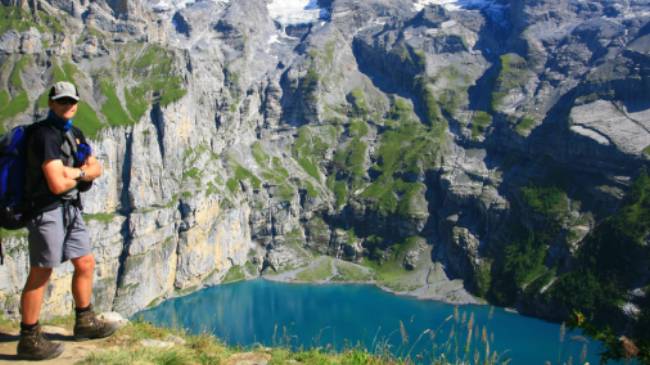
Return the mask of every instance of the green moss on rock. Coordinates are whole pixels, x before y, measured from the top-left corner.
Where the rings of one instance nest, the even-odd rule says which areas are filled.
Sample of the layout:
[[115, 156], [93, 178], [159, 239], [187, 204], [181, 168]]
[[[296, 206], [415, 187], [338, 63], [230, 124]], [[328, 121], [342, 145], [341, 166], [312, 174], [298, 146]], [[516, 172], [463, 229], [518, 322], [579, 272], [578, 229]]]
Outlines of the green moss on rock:
[[102, 93], [106, 99], [101, 108], [101, 112], [104, 114], [110, 126], [127, 126], [135, 123], [133, 121], [123, 108], [122, 104], [115, 91], [115, 85], [108, 77], [104, 77], [99, 80], [99, 86]]
[[347, 99], [350, 104], [352, 108], [351, 113], [354, 116], [363, 116], [368, 114], [369, 110], [363, 90], [359, 88], [356, 88], [347, 95]]
[[547, 187], [531, 185], [521, 189], [522, 196], [525, 203], [536, 212], [550, 218], [558, 218], [566, 215], [569, 207], [569, 199], [566, 193], [558, 187], [551, 186]]
[[238, 265], [233, 265], [229, 270], [222, 281], [223, 284], [228, 283], [240, 281], [245, 279], [245, 275], [242, 267]]
[[475, 138], [484, 135], [485, 132], [488, 126], [492, 123], [492, 119], [491, 115], [483, 111], [476, 111], [473, 116], [470, 127], [472, 132], [472, 137]]
[[520, 135], [524, 136], [528, 134], [533, 127], [534, 127], [536, 123], [534, 119], [533, 118], [529, 116], [525, 116], [517, 123], [515, 127], [515, 131]]
[[514, 53], [510, 53], [500, 56], [500, 72], [497, 78], [494, 90], [492, 96], [492, 106], [493, 110], [497, 110], [500, 106], [503, 100], [510, 90], [517, 88], [522, 87], [527, 80], [528, 74], [528, 66], [526, 60], [520, 56]]

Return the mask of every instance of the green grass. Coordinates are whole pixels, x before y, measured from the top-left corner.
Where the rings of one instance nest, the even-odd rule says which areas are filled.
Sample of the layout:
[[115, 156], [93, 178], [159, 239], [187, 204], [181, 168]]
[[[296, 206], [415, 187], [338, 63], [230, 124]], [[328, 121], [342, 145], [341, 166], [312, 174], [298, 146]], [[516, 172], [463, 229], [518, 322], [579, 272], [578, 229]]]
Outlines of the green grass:
[[[294, 198], [296, 187], [289, 182], [289, 173], [283, 166], [280, 158], [275, 156], [272, 158], [264, 151], [260, 142], [255, 142], [251, 147], [251, 152], [258, 166], [263, 170], [262, 177], [267, 181], [275, 185], [275, 194], [283, 201], [289, 202]], [[313, 190], [313, 185], [311, 187]]]
[[495, 87], [492, 94], [492, 109], [497, 110], [501, 104], [504, 98], [510, 90], [523, 86], [527, 79], [528, 73], [526, 60], [520, 56], [514, 53], [510, 53], [500, 56], [500, 63], [501, 69], [496, 81]]
[[[0, 106], [0, 120], [4, 121], [7, 119], [12, 118], [25, 111], [26, 111], [29, 106], [29, 101], [27, 93], [25, 91], [21, 91], [6, 104]], [[3, 89], [4, 96], [0, 97], [0, 99], [7, 99], [8, 95]]]
[[369, 131], [368, 123], [361, 119], [352, 119], [348, 127], [349, 135], [352, 137], [364, 138], [368, 133]]
[[418, 77], [415, 82], [416, 93], [418, 91], [420, 100], [423, 105], [426, 118], [426, 122], [432, 125], [435, 123], [440, 122], [441, 118], [440, 109], [438, 103], [430, 86], [424, 77]]
[[229, 270], [222, 281], [223, 284], [228, 283], [244, 280], [245, 279], [245, 275], [242, 267], [238, 265], [233, 265]]
[[374, 181], [363, 191], [362, 196], [370, 200], [374, 209], [385, 216], [389, 215], [395, 212], [398, 202], [397, 194], [394, 190], [392, 178], [381, 178]]
[[14, 67], [10, 76], [10, 82], [15, 89], [23, 90], [23, 85], [21, 75], [24, 69], [32, 60], [30, 56], [26, 55], [21, 57], [16, 63]]
[[423, 184], [418, 182], [412, 183], [403, 181], [398, 179], [399, 180], [395, 180], [395, 189], [399, 194], [399, 201], [397, 207], [397, 213], [399, 216], [408, 218], [416, 216], [418, 212], [419, 201], [425, 197], [421, 192], [426, 190], [426, 186]]
[[345, 149], [338, 150], [334, 157], [334, 163], [339, 170], [344, 172], [353, 179], [361, 179], [365, 173], [365, 163], [367, 147], [366, 143], [362, 142], [358, 137], [354, 137]]
[[315, 128], [313, 129], [308, 126], [304, 126], [298, 129], [298, 135], [292, 147], [292, 154], [298, 163], [306, 173], [318, 181], [321, 181], [321, 174], [317, 163], [322, 160], [329, 146], [325, 141], [328, 136], [319, 135], [319, 133], [327, 133], [327, 130], [321, 131]]
[[334, 281], [357, 282], [366, 282], [372, 280], [374, 277], [373, 272], [363, 268], [361, 266], [343, 261], [336, 261], [336, 269], [338, 273], [333, 279]]
[[548, 249], [547, 245], [541, 244], [532, 239], [528, 239], [511, 244], [506, 247], [504, 251], [504, 268], [506, 272], [511, 274], [512, 279], [517, 287], [522, 288], [548, 271], [544, 263]]
[[27, 55], [21, 57], [14, 65], [9, 78], [10, 83], [16, 91], [18, 93], [12, 98], [10, 94], [5, 90], [0, 91], [0, 122], [2, 122], [3, 129], [6, 120], [14, 117], [24, 112], [28, 109], [30, 103], [28, 95], [24, 89], [23, 86], [21, 75], [24, 69], [32, 60], [31, 56]]
[[359, 88], [356, 88], [350, 92], [347, 97], [348, 101], [352, 107], [351, 114], [354, 116], [366, 116], [369, 112], [369, 108], [367, 104], [363, 90]]
[[5, 318], [3, 314], [0, 313], [0, 329], [6, 330], [17, 327], [18, 325], [18, 321]]
[[[246, 352], [248, 356], [258, 356], [258, 361], [274, 365], [296, 364], [317, 365], [405, 365], [414, 363], [408, 357], [411, 353], [406, 350], [419, 340], [415, 334], [409, 334], [402, 325], [400, 335], [406, 348], [400, 357], [392, 355], [388, 346], [378, 343], [372, 353], [358, 346], [345, 348], [335, 353], [328, 344], [322, 343], [320, 347], [308, 350], [293, 350], [289, 347], [294, 340], [286, 328], [276, 328], [273, 347], [232, 348], [227, 346], [209, 334], [189, 335], [182, 331], [159, 328], [147, 323], [135, 321], [128, 324], [109, 339], [101, 341], [100, 349], [79, 360], [78, 365], [159, 364], [172, 365], [179, 364], [232, 364], [245, 362], [240, 358], [238, 363], [236, 358]], [[437, 325], [440, 329], [446, 322], [450, 328], [450, 332], [431, 331], [430, 336], [447, 336], [447, 343], [433, 349], [440, 357], [431, 361], [432, 365], [460, 364], [460, 362], [450, 363], [446, 359], [454, 356], [454, 352], [461, 355], [471, 347], [479, 352], [477, 363], [488, 365], [507, 363], [497, 360], [498, 354], [489, 350], [490, 340], [487, 327], [482, 327], [482, 335], [468, 336], [472, 330], [478, 331], [480, 327], [474, 327], [474, 314], [455, 309], [454, 316]], [[184, 339], [185, 343], [166, 348], [146, 348], [141, 345], [142, 340], [153, 340], [168, 341], [172, 337]], [[468, 358], [474, 358], [471, 353]]]
[[519, 121], [515, 127], [515, 131], [520, 135], [524, 136], [528, 134], [530, 131], [535, 125], [535, 121], [532, 117], [526, 116]]
[[128, 111], [130, 115], [133, 120], [140, 120], [145, 114], [149, 107], [149, 104], [145, 97], [147, 90], [140, 86], [136, 86], [132, 88], [125, 88], [124, 92], [126, 100], [126, 106]]
[[298, 281], [310, 282], [314, 282], [326, 280], [332, 276], [332, 259], [328, 257], [322, 257], [324, 258], [315, 263], [311, 266], [300, 272], [295, 276]]
[[567, 195], [564, 191], [557, 187], [552, 186], [548, 187], [530, 185], [530, 186], [521, 188], [521, 192], [525, 203], [536, 212], [550, 218], [560, 218], [565, 216], [569, 208], [569, 199]]
[[150, 45], [145, 48], [141, 48], [142, 52], [135, 57], [127, 52], [137, 52], [141, 49], [125, 50], [119, 64], [126, 77], [131, 77], [135, 82], [134, 86], [125, 88], [126, 107], [133, 121], [139, 121], [152, 103], [158, 103], [164, 107], [182, 98], [187, 92], [183, 87], [183, 81], [174, 67], [174, 53], [157, 45]]
[[426, 171], [434, 168], [439, 154], [444, 143], [446, 127], [443, 123], [435, 123], [429, 126], [418, 122], [412, 116], [412, 110], [409, 104], [397, 98], [389, 114], [390, 119], [386, 120], [387, 129], [381, 134], [379, 147], [376, 151], [376, 157], [377, 163], [371, 167], [374, 173], [380, 175], [363, 191], [362, 196], [370, 201], [372, 206], [383, 215], [398, 213], [407, 215], [410, 208], [407, 209], [418, 184], [409, 183], [403, 180], [401, 176], [407, 174], [414, 176], [422, 175]]
[[80, 72], [78, 68], [73, 63], [69, 62], [65, 62], [63, 66], [63, 69], [67, 76], [74, 80], [79, 73], [80, 75]]
[[106, 99], [101, 108], [101, 112], [107, 119], [110, 126], [126, 126], [134, 124], [133, 120], [129, 116], [124, 109], [115, 91], [115, 86], [108, 78], [104, 77], [99, 82], [100, 89], [102, 93], [106, 98]]
[[182, 178], [184, 181], [190, 179], [194, 180], [197, 185], [201, 185], [202, 175], [202, 170], [199, 169], [195, 167], [193, 167], [188, 170], [184, 171], [182, 175]]
[[53, 82], [66, 81], [70, 81], [72, 82], [73, 80], [67, 76], [62, 68], [55, 62], [52, 66], [52, 76]]
[[275, 171], [276, 175], [278, 175], [286, 179], [286, 178], [290, 177], [288, 172], [283, 166], [281, 161], [279, 157], [274, 157], [272, 158], [273, 170]]
[[160, 103], [163, 107], [173, 103], [179, 100], [187, 94], [187, 90], [182, 87], [182, 80], [180, 76], [175, 76], [165, 80], [160, 84], [161, 86], [157, 91], [161, 94], [160, 99]]
[[470, 128], [472, 132], [472, 137], [475, 139], [480, 136], [484, 135], [487, 128], [492, 123], [492, 119], [491, 115], [483, 111], [476, 111], [472, 119]]
[[87, 24], [84, 28], [82, 35], [78, 38], [76, 43], [78, 44], [78, 45], [83, 43], [91, 37], [95, 37], [99, 40], [105, 39], [105, 37], [103, 33], [96, 28], [92, 26]]
[[[383, 260], [369, 259], [364, 261], [363, 265], [373, 270], [375, 274], [375, 278], [378, 283], [396, 291], [406, 291], [415, 289], [417, 286], [413, 284], [412, 278], [410, 278], [411, 272], [407, 271], [403, 266], [404, 259], [407, 252], [416, 246], [419, 238], [415, 237], [409, 237], [400, 242], [396, 243], [390, 247], [390, 254]], [[376, 249], [376, 245], [380, 243], [382, 239], [370, 238], [366, 243], [371, 251]]]
[[337, 178], [333, 175], [328, 178], [328, 182], [331, 181], [330, 185], [330, 189], [334, 192], [336, 199], [336, 204], [337, 210], [344, 206], [347, 201], [348, 195], [348, 189], [347, 185], [345, 181], [335, 180]]
[[0, 90], [0, 105], [5, 106], [3, 105], [7, 105], [10, 101], [11, 98], [10, 97], [9, 93], [5, 90]]
[[27, 31], [30, 27], [35, 26], [35, 24], [32, 19], [31, 14], [15, 6], [0, 5], [0, 34], [4, 34], [7, 30], [14, 30], [20, 32]]
[[0, 239], [17, 238], [26, 238], [27, 236], [27, 229], [9, 230], [2, 228], [0, 228]]
[[88, 139], [96, 139], [100, 130], [105, 126], [99, 119], [94, 109], [87, 103], [81, 100], [78, 104], [78, 110], [76, 115], [74, 119], [75, 120], [75, 124], [84, 134]]
[[283, 183], [285, 184], [280, 184], [276, 186], [276, 190], [275, 192], [276, 196], [280, 198], [280, 200], [286, 202], [290, 202], [293, 198], [295, 195], [295, 188], [291, 185], [287, 183]]
[[303, 187], [306, 189], [308, 197], [312, 198], [316, 198], [319, 195], [318, 192], [312, 183], [308, 181], [303, 181]]
[[257, 141], [251, 147], [251, 151], [254, 158], [257, 164], [262, 168], [268, 168], [270, 164], [271, 160], [269, 156], [263, 149], [261, 142]]
[[431, 167], [445, 139], [446, 126], [436, 122], [433, 126], [425, 126], [410, 117], [412, 109], [405, 110], [396, 102], [391, 113], [393, 119], [388, 123], [388, 128], [381, 136], [380, 146], [378, 151], [379, 163], [373, 167], [387, 177], [391, 176], [397, 172], [421, 173], [423, 168]]
[[38, 23], [34, 21], [32, 14], [16, 6], [12, 6], [0, 5], [0, 35], [4, 34], [6, 31], [13, 30], [20, 32], [26, 31], [32, 27], [36, 28], [42, 33], [48, 33], [59, 34], [63, 33], [63, 26], [59, 17], [52, 16], [42, 11], [38, 10]]
[[478, 296], [485, 298], [488, 293], [491, 286], [492, 278], [492, 273], [491, 275], [492, 267], [492, 263], [488, 259], [484, 259], [481, 263], [476, 269], [474, 275], [474, 279], [476, 286]]
[[105, 224], [112, 223], [112, 222], [117, 215], [114, 213], [96, 213], [94, 214], [84, 214], [83, 216], [84, 220], [88, 220], [97, 221]]
[[366, 260], [364, 263], [365, 266], [373, 270], [376, 282], [392, 290], [400, 292], [416, 289], [417, 285], [409, 282], [409, 276], [410, 272], [403, 268], [399, 261], [392, 259], [382, 263], [370, 260]]
[[226, 185], [228, 189], [231, 193], [236, 193], [239, 189], [240, 184], [239, 181], [233, 178], [230, 178], [226, 183]]
[[228, 188], [232, 193], [236, 193], [239, 189], [240, 184], [238, 183], [241, 181], [249, 181], [255, 190], [261, 188], [261, 183], [260, 179], [251, 172], [240, 165], [236, 163], [233, 163], [235, 173], [234, 177], [228, 180], [226, 184]]

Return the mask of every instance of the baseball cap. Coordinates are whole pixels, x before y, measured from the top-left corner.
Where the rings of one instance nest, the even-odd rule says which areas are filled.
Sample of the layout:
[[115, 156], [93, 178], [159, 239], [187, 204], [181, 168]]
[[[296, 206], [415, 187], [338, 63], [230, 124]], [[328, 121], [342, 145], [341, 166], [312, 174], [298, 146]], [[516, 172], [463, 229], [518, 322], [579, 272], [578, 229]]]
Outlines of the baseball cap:
[[49, 95], [50, 100], [57, 100], [63, 98], [70, 98], [79, 101], [78, 93], [76, 88], [71, 82], [61, 81], [54, 84], [51, 89]]

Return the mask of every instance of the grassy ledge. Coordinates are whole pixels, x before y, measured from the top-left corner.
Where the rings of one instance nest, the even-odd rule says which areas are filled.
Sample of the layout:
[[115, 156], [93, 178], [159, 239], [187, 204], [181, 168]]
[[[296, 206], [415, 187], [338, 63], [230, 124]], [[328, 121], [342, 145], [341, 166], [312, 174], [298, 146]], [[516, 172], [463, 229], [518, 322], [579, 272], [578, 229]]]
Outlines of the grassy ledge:
[[[128, 324], [117, 332], [114, 336], [97, 344], [102, 350], [94, 352], [76, 363], [81, 365], [114, 364], [266, 364], [273, 365], [294, 364], [349, 365], [398, 365], [413, 364], [408, 358], [411, 354], [406, 352], [400, 357], [392, 355], [388, 348], [380, 346], [372, 353], [359, 347], [351, 347], [335, 353], [330, 347], [293, 351], [286, 346], [268, 347], [258, 346], [250, 348], [234, 348], [224, 344], [210, 334], [191, 335], [181, 330], [175, 330], [156, 327], [148, 323], [135, 321]], [[480, 336], [472, 336], [473, 315], [466, 321], [460, 322], [461, 315], [458, 314], [447, 319], [452, 325], [457, 325], [456, 351], [461, 352], [470, 347], [474, 337], [478, 338], [476, 346], [484, 347], [479, 355], [480, 363], [486, 365], [501, 363], [496, 353], [489, 350], [489, 339], [484, 328]], [[429, 362], [434, 365], [461, 364], [461, 361], [452, 362], [445, 359], [453, 355], [453, 338], [449, 342], [450, 350], [442, 351], [440, 357]], [[409, 345], [408, 333], [400, 331], [405, 345]], [[157, 344], [150, 347], [142, 346], [147, 343]], [[466, 342], [465, 337], [471, 339]]]

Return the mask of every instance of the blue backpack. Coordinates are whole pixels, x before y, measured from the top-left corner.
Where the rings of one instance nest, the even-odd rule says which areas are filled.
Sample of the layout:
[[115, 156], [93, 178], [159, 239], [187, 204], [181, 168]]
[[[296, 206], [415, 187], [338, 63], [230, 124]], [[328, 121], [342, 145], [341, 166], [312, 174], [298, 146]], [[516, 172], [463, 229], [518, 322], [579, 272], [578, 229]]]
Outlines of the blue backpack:
[[[30, 125], [23, 125], [14, 128], [10, 131], [0, 138], [0, 228], [13, 230], [25, 227], [27, 222], [27, 216], [23, 202], [25, 183], [26, 159], [26, 141]], [[4, 265], [4, 254], [2, 248], [2, 243], [0, 240], [0, 265]]]
[[31, 125], [23, 125], [14, 128], [10, 131], [0, 138], [0, 227], [12, 230], [22, 228], [26, 226], [26, 219], [25, 208], [23, 202], [25, 183], [26, 159], [26, 145], [27, 135]]

